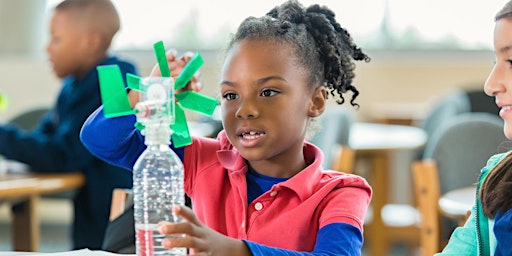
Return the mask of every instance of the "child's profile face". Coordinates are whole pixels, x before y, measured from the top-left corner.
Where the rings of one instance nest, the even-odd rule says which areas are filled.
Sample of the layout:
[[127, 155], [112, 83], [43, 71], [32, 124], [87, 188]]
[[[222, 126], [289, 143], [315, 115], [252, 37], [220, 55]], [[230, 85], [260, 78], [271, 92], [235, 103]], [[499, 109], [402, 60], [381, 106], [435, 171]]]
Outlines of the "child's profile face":
[[319, 115], [314, 111], [316, 106], [312, 99], [315, 90], [308, 88], [306, 71], [294, 64], [292, 58], [293, 54], [289, 46], [277, 44], [262, 40], [246, 40], [236, 44], [230, 49], [222, 70], [220, 89], [222, 98], [221, 107], [224, 128], [230, 141], [242, 155], [254, 167], [258, 161], [270, 161], [274, 164], [294, 164], [287, 162], [302, 156], [303, 143], [309, 117]]
[[496, 103], [500, 109], [499, 115], [504, 121], [504, 133], [507, 138], [512, 139], [512, 18], [502, 18], [496, 22], [494, 33], [494, 46], [496, 58], [496, 62], [491, 72], [488, 77], [484, 87], [486, 93], [491, 96], [495, 96]]
[[82, 70], [82, 63], [85, 53], [83, 47], [85, 43], [83, 30], [77, 26], [77, 22], [73, 20], [68, 12], [62, 11], [56, 11], [52, 17], [50, 25], [50, 37], [46, 49], [49, 56], [49, 60], [56, 75], [60, 78], [74, 74], [74, 75], [79, 74]]

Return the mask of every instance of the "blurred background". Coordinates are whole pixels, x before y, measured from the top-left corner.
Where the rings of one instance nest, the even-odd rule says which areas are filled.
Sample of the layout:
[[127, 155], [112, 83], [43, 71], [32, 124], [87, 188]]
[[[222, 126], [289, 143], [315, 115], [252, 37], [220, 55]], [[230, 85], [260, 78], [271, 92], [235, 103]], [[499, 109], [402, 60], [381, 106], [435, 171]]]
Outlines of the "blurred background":
[[[336, 13], [338, 21], [351, 33], [356, 43], [364, 49], [373, 60], [369, 63], [358, 63], [355, 84], [361, 93], [358, 99], [361, 107], [356, 113], [361, 120], [370, 120], [403, 115], [421, 118], [436, 95], [455, 87], [462, 88], [481, 87], [493, 64], [492, 44], [493, 20], [494, 15], [505, 1], [495, 0], [486, 1], [398, 0], [362, 0], [358, 1], [322, 0], [315, 1], [303, 0], [304, 5], [315, 3], [327, 5]], [[114, 0], [122, 20], [122, 28], [114, 40], [112, 51], [132, 60], [138, 65], [142, 74], [147, 74], [155, 62], [151, 44], [162, 39], [166, 46], [176, 48], [181, 52], [188, 50], [200, 50], [206, 60], [202, 73], [205, 94], [216, 96], [220, 68], [226, 43], [242, 19], [249, 16], [261, 16], [281, 1], [269, 0], [256, 1], [208, 0], [181, 1], [153, 0], [142, 1]], [[4, 121], [27, 107], [52, 104], [60, 85], [46, 62], [45, 45], [48, 33], [48, 13], [59, 0], [0, 0], [0, 69], [1, 74], [0, 91], [10, 98], [9, 108], [0, 116]]]
[[[336, 13], [337, 21], [351, 33], [356, 43], [372, 58], [370, 63], [356, 63], [356, 76], [354, 83], [360, 93], [357, 102], [361, 106], [355, 113], [356, 121], [412, 125], [422, 120], [441, 96], [454, 89], [481, 89], [493, 65], [492, 43], [495, 14], [506, 1], [500, 0], [476, 1], [454, 0], [449, 1], [439, 0], [301, 0], [305, 6], [316, 3], [330, 7]], [[113, 0], [120, 14], [122, 26], [112, 45], [112, 52], [137, 63], [141, 75], [148, 75], [155, 62], [152, 46], [156, 41], [163, 40], [167, 48], [177, 48], [179, 53], [191, 50], [200, 51], [205, 60], [201, 73], [205, 94], [216, 97], [220, 70], [226, 44], [239, 23], [247, 16], [261, 16], [282, 1], [271, 0], [247, 1], [221, 0], [214, 1], [202, 0], [172, 1], [166, 0]], [[48, 23], [51, 9], [61, 0], [0, 0], [0, 92], [8, 98], [8, 106], [0, 115], [0, 121], [5, 121], [28, 109], [53, 105], [61, 83], [53, 74], [46, 58], [45, 47], [48, 36]], [[41, 251], [58, 251], [62, 248], [68, 249], [65, 224], [69, 223], [71, 212], [68, 203], [42, 202], [42, 232], [57, 232], [65, 237], [51, 240], [51, 236], [42, 235]], [[401, 203], [411, 203], [409, 168], [411, 154], [397, 154], [393, 158], [393, 175], [398, 181], [391, 191], [393, 201]], [[0, 251], [9, 249], [8, 221], [9, 213], [4, 205], [0, 205], [0, 226]], [[55, 217], [56, 208], [64, 216]], [[188, 112], [192, 120], [198, 117]], [[331, 99], [330, 106], [335, 106], [335, 102]], [[408, 253], [399, 250], [398, 255]]]

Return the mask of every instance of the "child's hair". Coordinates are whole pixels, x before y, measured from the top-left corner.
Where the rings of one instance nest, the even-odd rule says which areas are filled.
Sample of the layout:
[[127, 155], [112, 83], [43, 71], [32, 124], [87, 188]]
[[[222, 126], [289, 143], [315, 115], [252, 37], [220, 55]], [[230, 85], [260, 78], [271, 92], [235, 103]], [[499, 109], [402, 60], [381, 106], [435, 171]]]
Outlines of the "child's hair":
[[512, 1], [508, 1], [503, 7], [496, 15], [495, 17], [495, 21], [497, 21], [503, 18], [510, 17], [512, 17]]
[[500, 162], [488, 175], [483, 182], [481, 186], [480, 196], [482, 205], [482, 209], [485, 215], [490, 218], [494, 218], [498, 211], [502, 211], [504, 212], [512, 208], [512, 154], [510, 154], [500, 161]]
[[326, 87], [332, 96], [338, 95], [340, 99], [335, 101], [339, 104], [343, 104], [345, 100], [342, 94], [348, 91], [352, 91], [351, 105], [358, 106], [354, 101], [359, 93], [357, 89], [352, 85], [352, 81], [355, 76], [354, 72], [355, 66], [352, 60], [362, 60], [369, 62], [370, 58], [355, 45], [349, 33], [336, 21], [334, 12], [324, 6], [315, 5], [305, 8], [295, 0], [290, 0], [274, 8], [264, 16], [259, 18], [251, 17], [245, 19], [241, 24], [229, 45], [229, 49], [235, 44], [246, 39], [258, 39], [270, 40], [292, 46], [297, 64], [309, 70], [309, 85], [314, 86], [322, 85]]
[[71, 12], [73, 16], [72, 17], [83, 25], [88, 29], [90, 29], [100, 33], [104, 40], [104, 47], [105, 49], [109, 48], [113, 38], [120, 28], [120, 19], [116, 8], [110, 0], [64, 0], [55, 7], [55, 11]]

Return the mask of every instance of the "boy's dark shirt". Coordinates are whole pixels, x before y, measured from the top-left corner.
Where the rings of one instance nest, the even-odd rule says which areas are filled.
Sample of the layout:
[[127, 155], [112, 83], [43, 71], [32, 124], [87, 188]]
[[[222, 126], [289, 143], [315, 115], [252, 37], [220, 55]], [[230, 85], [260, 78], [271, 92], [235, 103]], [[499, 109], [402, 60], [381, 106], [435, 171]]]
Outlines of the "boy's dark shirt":
[[[73, 249], [85, 248], [94, 249], [100, 249], [105, 231], [108, 222], [112, 192], [112, 188], [132, 188], [132, 173], [126, 170], [106, 163], [93, 156], [83, 145], [79, 139], [79, 135], [82, 125], [89, 115], [101, 105], [98, 77], [96, 66], [82, 78], [77, 80], [72, 75], [63, 79], [63, 85], [54, 107], [47, 113], [34, 130], [27, 132], [9, 124], [0, 126], [0, 154], [6, 158], [26, 163], [36, 172], [44, 172], [48, 173], [82, 171], [86, 178], [86, 182], [73, 199], [74, 205], [74, 217], [72, 233], [73, 241]], [[117, 64], [120, 68], [124, 79], [126, 73], [137, 74], [135, 66], [128, 62], [120, 60], [115, 57], [110, 57], [97, 65], [106, 65]], [[42, 84], [36, 86], [46, 86]]]

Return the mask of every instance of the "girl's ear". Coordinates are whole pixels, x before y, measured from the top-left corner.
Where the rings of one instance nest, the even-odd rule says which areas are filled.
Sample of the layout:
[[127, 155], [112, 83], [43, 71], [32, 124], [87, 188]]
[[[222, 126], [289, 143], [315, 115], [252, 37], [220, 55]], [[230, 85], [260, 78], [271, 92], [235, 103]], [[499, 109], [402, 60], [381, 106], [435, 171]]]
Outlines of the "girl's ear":
[[318, 86], [313, 92], [311, 96], [311, 103], [308, 110], [308, 116], [311, 117], [317, 117], [321, 115], [324, 112], [326, 103], [326, 91], [324, 87], [322, 86]]

